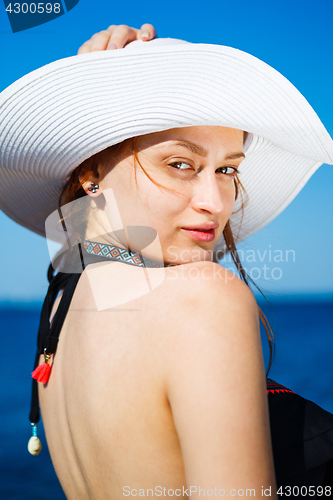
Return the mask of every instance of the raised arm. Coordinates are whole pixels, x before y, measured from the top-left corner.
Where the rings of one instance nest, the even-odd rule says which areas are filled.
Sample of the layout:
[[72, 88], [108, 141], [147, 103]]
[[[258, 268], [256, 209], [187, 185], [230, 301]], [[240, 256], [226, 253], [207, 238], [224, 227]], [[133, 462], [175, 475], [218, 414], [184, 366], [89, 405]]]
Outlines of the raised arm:
[[[175, 310], [168, 321], [168, 328], [171, 334], [169, 348], [166, 352], [166, 375], [167, 393], [180, 441], [188, 487], [198, 487], [190, 491], [191, 499], [202, 498], [203, 492], [199, 496], [199, 486], [205, 490], [217, 488], [217, 497], [220, 489], [225, 491], [225, 496], [236, 498], [253, 496], [262, 497], [262, 489], [271, 488], [271, 498], [276, 499], [276, 484], [271, 443], [265, 373], [256, 300], [251, 291], [242, 281], [220, 266], [211, 262], [201, 262], [194, 265], [202, 272], [202, 277], [185, 280], [181, 285], [182, 290]], [[220, 272], [220, 276], [214, 276], [214, 270]]]

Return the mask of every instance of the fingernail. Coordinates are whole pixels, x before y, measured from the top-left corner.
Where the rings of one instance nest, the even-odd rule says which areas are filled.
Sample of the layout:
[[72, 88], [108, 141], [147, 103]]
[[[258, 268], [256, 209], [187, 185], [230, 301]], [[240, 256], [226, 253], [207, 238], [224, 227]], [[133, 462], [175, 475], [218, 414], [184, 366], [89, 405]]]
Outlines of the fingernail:
[[107, 48], [108, 50], [112, 50], [117, 49], [117, 45], [113, 43], [114, 44], [110, 44]]
[[148, 31], [144, 31], [141, 36], [143, 37], [141, 38], [149, 38], [150, 35]]

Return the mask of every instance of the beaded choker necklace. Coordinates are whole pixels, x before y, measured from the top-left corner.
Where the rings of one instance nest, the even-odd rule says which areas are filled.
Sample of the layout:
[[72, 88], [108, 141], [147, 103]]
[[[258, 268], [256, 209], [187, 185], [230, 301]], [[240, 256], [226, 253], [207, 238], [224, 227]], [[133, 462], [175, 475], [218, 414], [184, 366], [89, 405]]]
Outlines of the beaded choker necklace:
[[161, 263], [142, 256], [142, 255], [136, 252], [131, 252], [130, 250], [121, 248], [113, 245], [105, 244], [94, 242], [88, 240], [84, 240], [83, 247], [89, 255], [93, 255], [123, 262], [131, 265], [135, 265], [141, 267], [146, 267], [159, 268], [164, 266]]

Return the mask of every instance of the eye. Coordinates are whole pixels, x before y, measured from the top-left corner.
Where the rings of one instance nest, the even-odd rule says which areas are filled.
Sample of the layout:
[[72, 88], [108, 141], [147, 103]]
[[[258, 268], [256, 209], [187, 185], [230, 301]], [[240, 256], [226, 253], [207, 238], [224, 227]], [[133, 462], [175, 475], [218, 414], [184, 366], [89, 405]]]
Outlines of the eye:
[[[237, 173], [239, 176], [240, 172], [239, 169], [238, 169], [234, 167], [228, 166], [224, 166], [226, 167], [219, 167], [221, 168], [217, 169], [221, 171], [221, 173], [225, 174], [230, 177], [235, 177]], [[229, 173], [227, 173], [226, 169], [230, 169], [232, 171]]]
[[[239, 169], [231, 166], [224, 166], [216, 170], [217, 172], [221, 171], [221, 173], [226, 175], [228, 177], [235, 177], [237, 173], [239, 176], [240, 172]], [[191, 168], [192, 169], [191, 165], [186, 162], [180, 161], [176, 162], [174, 162], [169, 164], [169, 166], [181, 171], [189, 170], [189, 168], [186, 168], [186, 166]], [[228, 170], [229, 168], [229, 172], [228, 174]]]
[[191, 169], [191, 167], [188, 163], [181, 161], [177, 161], [179, 162], [174, 162], [170, 164], [169, 165], [174, 168], [178, 170], [188, 170], [187, 168], [179, 167], [180, 165], [183, 166], [189, 166]]

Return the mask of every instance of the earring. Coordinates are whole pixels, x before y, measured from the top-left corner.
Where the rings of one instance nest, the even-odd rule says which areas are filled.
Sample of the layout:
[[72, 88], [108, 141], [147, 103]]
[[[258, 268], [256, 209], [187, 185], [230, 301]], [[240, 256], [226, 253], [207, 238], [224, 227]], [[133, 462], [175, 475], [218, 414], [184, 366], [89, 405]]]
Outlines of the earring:
[[91, 186], [93, 186], [87, 189], [90, 191], [92, 191], [92, 193], [96, 193], [97, 189], [99, 189], [99, 185], [94, 183], [95, 182], [91, 182]]

